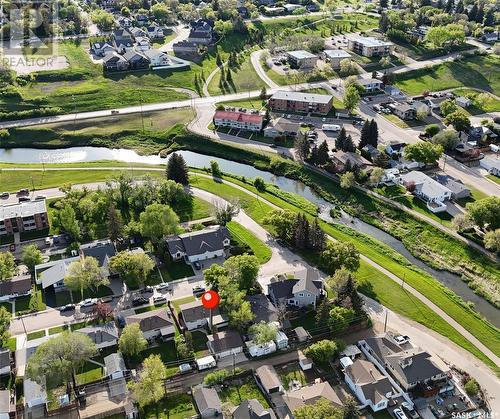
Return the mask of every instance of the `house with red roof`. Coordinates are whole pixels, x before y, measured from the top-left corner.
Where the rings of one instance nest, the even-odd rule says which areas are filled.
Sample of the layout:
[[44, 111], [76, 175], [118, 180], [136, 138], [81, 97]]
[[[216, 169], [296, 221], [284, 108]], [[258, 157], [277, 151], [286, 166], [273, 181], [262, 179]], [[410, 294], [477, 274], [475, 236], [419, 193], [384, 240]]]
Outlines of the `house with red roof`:
[[244, 112], [240, 111], [220, 110], [216, 110], [214, 117], [214, 125], [218, 127], [226, 127], [242, 129], [244, 130], [257, 132], [262, 130], [264, 121], [264, 117], [258, 113]]

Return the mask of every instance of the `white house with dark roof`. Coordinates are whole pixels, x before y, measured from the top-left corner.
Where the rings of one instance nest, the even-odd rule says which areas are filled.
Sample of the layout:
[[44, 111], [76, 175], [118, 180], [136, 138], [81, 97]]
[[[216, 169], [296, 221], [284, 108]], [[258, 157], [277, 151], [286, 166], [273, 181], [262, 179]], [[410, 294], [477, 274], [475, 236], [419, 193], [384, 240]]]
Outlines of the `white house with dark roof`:
[[126, 324], [138, 323], [140, 328], [146, 339], [154, 337], [161, 337], [166, 340], [172, 340], [175, 335], [175, 324], [169, 312], [164, 308], [145, 312], [126, 317]]
[[419, 171], [412, 171], [408, 173], [400, 175], [399, 179], [399, 183], [406, 187], [414, 187], [413, 193], [418, 197], [427, 203], [427, 208], [434, 213], [446, 211], [447, 209], [445, 202], [451, 199], [452, 195], [452, 191], [445, 186], [441, 184], [424, 173]]
[[0, 281], [0, 301], [4, 301], [31, 294], [31, 288], [32, 286], [31, 277], [28, 273], [28, 275], [22, 275], [14, 277], [4, 281]]
[[364, 88], [366, 93], [371, 93], [379, 91], [382, 91], [383, 86], [383, 82], [377, 79], [371, 78], [366, 79], [362, 78], [358, 80], [358, 81], [363, 88]]
[[386, 375], [382, 374], [372, 362], [362, 359], [357, 359], [345, 368], [344, 373], [345, 382], [357, 397], [360, 403], [362, 408], [369, 406], [375, 412], [386, 409], [390, 399], [400, 396], [398, 389], [395, 389], [390, 380]]
[[210, 259], [218, 257], [224, 257], [226, 253], [225, 251], [229, 248], [231, 239], [230, 234], [227, 228], [219, 225], [209, 227], [205, 229], [182, 234], [167, 239], [166, 242], [169, 252], [173, 260], [179, 260], [183, 258], [192, 263], [198, 261]]
[[208, 336], [207, 346], [212, 355], [217, 359], [223, 358], [227, 356], [235, 355], [239, 353], [243, 352], [243, 348], [244, 344], [239, 333], [233, 330], [226, 330]]
[[[188, 331], [190, 331], [202, 328], [208, 325], [210, 316], [210, 310], [205, 308], [200, 300], [191, 302], [180, 305], [180, 317]], [[219, 327], [227, 325], [227, 317], [220, 315], [218, 307], [212, 310], [213, 322], [217, 327]], [[223, 324], [219, 323], [215, 323], [216, 319], [220, 316], [223, 321]]]
[[305, 269], [297, 274], [295, 279], [281, 279], [272, 281], [268, 285], [268, 295], [271, 300], [276, 306], [284, 304], [301, 308], [302, 307], [313, 306], [314, 308], [319, 300], [325, 293], [323, 281], [319, 279], [318, 274], [310, 269]]
[[451, 198], [454, 199], [461, 199], [469, 197], [471, 193], [470, 189], [459, 180], [451, 177], [452, 176], [444, 175], [437, 174], [432, 176], [432, 178], [442, 185], [449, 189], [452, 193]]
[[116, 345], [118, 341], [119, 336], [119, 332], [117, 327], [114, 322], [107, 322], [109, 323], [92, 325], [77, 330], [74, 332], [84, 334], [88, 336], [96, 345], [98, 349], [102, 349], [107, 347]]

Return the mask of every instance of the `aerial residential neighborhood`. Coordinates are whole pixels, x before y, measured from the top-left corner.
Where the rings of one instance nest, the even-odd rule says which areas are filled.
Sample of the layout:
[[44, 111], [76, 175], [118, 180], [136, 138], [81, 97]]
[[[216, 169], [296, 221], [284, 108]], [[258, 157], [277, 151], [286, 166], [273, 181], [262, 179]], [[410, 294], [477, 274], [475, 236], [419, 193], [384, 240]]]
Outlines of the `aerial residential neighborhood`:
[[0, 3], [1, 64], [0, 69], [0, 418], [123, 419], [419, 419], [494, 418], [500, 411], [500, 11], [493, 0], [334, 1], [214, 0], [193, 1], [67, 0], [60, 2], [13, 2]]

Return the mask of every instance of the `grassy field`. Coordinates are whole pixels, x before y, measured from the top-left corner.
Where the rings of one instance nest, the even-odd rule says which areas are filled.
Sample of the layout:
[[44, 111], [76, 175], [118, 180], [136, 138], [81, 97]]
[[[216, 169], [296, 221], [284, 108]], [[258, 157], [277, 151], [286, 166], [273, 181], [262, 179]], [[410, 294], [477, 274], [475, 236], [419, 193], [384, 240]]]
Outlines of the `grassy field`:
[[500, 177], [493, 175], [489, 174], [491, 175], [486, 175], [487, 178], [492, 181], [500, 185]]
[[473, 115], [491, 112], [495, 112], [500, 111], [500, 101], [493, 95], [489, 93], [483, 92], [468, 88], [462, 88], [452, 91], [457, 95], [468, 97], [472, 102], [472, 106], [464, 110], [469, 113]]
[[[220, 89], [219, 85], [221, 76], [221, 72], [219, 70], [212, 79], [208, 87], [209, 93], [212, 95], [216, 95], [227, 94], [237, 92], [259, 90], [266, 85], [265, 84], [256, 73], [251, 62], [249, 53], [244, 57], [236, 68], [231, 68], [231, 73], [232, 81], [227, 88]], [[226, 65], [223, 70], [227, 73], [228, 68]]]
[[38, 331], [32, 332], [27, 334], [27, 339], [28, 341], [33, 340], [46, 336], [45, 331], [46, 330], [40, 330]]
[[197, 413], [191, 396], [187, 394], [170, 394], [158, 403], [154, 405], [147, 406], [145, 409], [141, 411], [142, 415], [140, 416], [146, 419], [184, 419], [194, 417]]
[[233, 384], [227, 386], [219, 392], [219, 397], [223, 403], [229, 403], [235, 407], [239, 406], [243, 401], [253, 399], [257, 399], [262, 405], [265, 408], [270, 407], [263, 395], [260, 391], [256, 384], [250, 376], [244, 383]]
[[405, 42], [398, 40], [392, 40], [396, 45], [396, 51], [400, 52], [400, 53], [418, 61], [421, 60], [427, 60], [433, 58], [439, 57], [447, 54], [460, 51], [476, 49], [473, 45], [466, 44], [459, 46], [455, 46], [447, 50], [443, 49], [436, 49], [431, 47], [433, 46], [426, 43], [420, 43], [419, 45], [415, 45]]
[[263, 264], [269, 261], [272, 255], [272, 253], [269, 247], [259, 239], [250, 231], [235, 221], [232, 221], [227, 224], [227, 228], [228, 228], [232, 236], [236, 236], [239, 240], [249, 246], [252, 250], [254, 254], [259, 260], [260, 263]]
[[161, 265], [160, 270], [163, 278], [165, 282], [169, 282], [175, 280], [193, 276], [194, 274], [193, 269], [182, 260], [177, 262], [168, 261]]
[[237, 101], [221, 102], [216, 105], [220, 104], [225, 106], [236, 107], [241, 107], [251, 109], [255, 109], [259, 110], [263, 109], [266, 103], [266, 102], [258, 98], [249, 98], [249, 99]]
[[460, 87], [465, 87], [482, 89], [495, 94], [500, 95], [500, 75], [497, 69], [500, 64], [500, 57], [495, 55], [489, 55], [487, 56], [475, 56], [467, 57], [458, 61], [448, 62], [431, 67], [407, 72], [396, 75], [395, 80], [395, 85], [410, 95], [419, 95], [426, 91], [436, 91]]
[[[478, 338], [487, 346], [497, 353], [499, 352], [498, 330], [481, 319], [469, 309], [458, 301], [453, 293], [442, 286], [435, 280], [413, 267], [402, 257], [396, 260], [389, 256], [391, 249], [364, 236], [357, 237], [351, 230], [347, 232], [326, 223], [322, 223], [322, 227], [330, 234], [340, 240], [353, 242], [360, 251], [387, 269], [400, 277], [405, 277], [406, 281], [432, 300]], [[446, 336], [456, 343], [465, 348], [490, 365], [490, 361], [467, 340], [453, 328], [419, 301], [411, 297], [394, 282], [377, 270], [366, 263], [362, 261], [360, 271], [360, 279], [367, 281], [364, 287], [364, 292], [380, 301], [389, 308], [406, 316]], [[230, 196], [238, 198], [243, 209], [260, 224], [272, 208], [268, 205], [227, 184], [218, 184], [211, 180], [198, 177], [192, 180], [197, 186], [223, 197]], [[285, 209], [299, 210], [292, 205], [266, 193], [263, 197], [273, 203]], [[252, 186], [246, 185], [248, 189], [254, 192]], [[422, 316], [423, 311], [426, 315]]]
[[84, 385], [98, 380], [102, 378], [104, 373], [104, 368], [92, 362], [88, 361], [84, 365], [82, 369], [76, 376], [76, 380], [78, 385]]

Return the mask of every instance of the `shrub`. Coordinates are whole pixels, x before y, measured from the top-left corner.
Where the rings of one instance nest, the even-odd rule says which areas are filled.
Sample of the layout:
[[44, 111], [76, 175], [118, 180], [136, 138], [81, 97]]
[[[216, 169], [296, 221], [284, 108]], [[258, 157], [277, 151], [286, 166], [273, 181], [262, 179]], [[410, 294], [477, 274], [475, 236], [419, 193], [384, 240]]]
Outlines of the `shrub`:
[[471, 378], [465, 383], [464, 388], [466, 392], [469, 396], [476, 396], [479, 392], [480, 388], [479, 385], [475, 379]]

